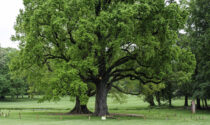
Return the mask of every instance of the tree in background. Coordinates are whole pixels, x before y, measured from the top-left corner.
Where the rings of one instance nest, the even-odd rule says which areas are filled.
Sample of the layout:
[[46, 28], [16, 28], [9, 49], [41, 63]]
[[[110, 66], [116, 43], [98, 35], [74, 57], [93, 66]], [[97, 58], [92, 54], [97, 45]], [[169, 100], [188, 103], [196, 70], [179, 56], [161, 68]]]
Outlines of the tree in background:
[[[179, 39], [177, 43], [177, 45], [181, 47], [181, 48], [185, 50], [190, 54], [187, 55], [191, 55], [191, 59], [190, 57], [185, 55], [186, 57], [183, 56], [182, 58], [184, 59], [185, 57], [185, 61], [183, 62], [186, 68], [182, 67], [184, 73], [185, 74], [181, 75], [181, 78], [178, 83], [176, 93], [175, 91], [175, 96], [178, 97], [184, 96], [185, 101], [184, 102], [184, 106], [189, 106], [188, 101], [188, 99], [192, 97], [193, 93], [193, 89], [194, 83], [192, 81], [192, 76], [195, 70], [196, 62], [194, 55], [193, 53], [192, 55], [192, 51], [190, 47], [190, 41], [188, 37], [187, 33], [180, 33], [179, 35]], [[191, 67], [187, 67], [187, 66], [191, 65]]]
[[[188, 96], [190, 87], [187, 87], [191, 81], [192, 75], [194, 73], [196, 62], [194, 54], [192, 53], [190, 47], [185, 45], [187, 41], [181, 37], [180, 37], [176, 44], [178, 50], [177, 57], [178, 55], [177, 60], [173, 60], [172, 63], [172, 72], [169, 72], [165, 79], [166, 81], [166, 87], [165, 92], [166, 90], [166, 95], [169, 101], [169, 106], [171, 106], [171, 99], [174, 97], [172, 96], [176, 96], [177, 91], [181, 90], [185, 92], [183, 96], [187, 97]], [[181, 33], [180, 36], [182, 35]]]
[[18, 96], [22, 96], [23, 99], [23, 95], [29, 94], [27, 93], [28, 87], [25, 81], [25, 80], [18, 78], [13, 78], [9, 81], [11, 82], [10, 86], [11, 86], [9, 91], [10, 91], [9, 95], [12, 96], [12, 99], [15, 95], [17, 99], [18, 98], [20, 97]]
[[8, 72], [7, 61], [8, 63], [8, 55], [7, 55], [8, 53], [6, 49], [0, 47], [0, 68], [1, 66], [0, 71], [0, 99], [4, 99], [7, 94], [8, 94], [9, 90], [9, 83], [10, 83], [8, 79], [9, 79]]
[[180, 48], [179, 46], [175, 45], [174, 46], [177, 50], [177, 57], [173, 60], [171, 61], [172, 65], [171, 69], [163, 79], [162, 84], [164, 84], [159, 87], [158, 86], [154, 87], [150, 87], [152, 92], [146, 94], [148, 98], [146, 99], [150, 99], [150, 101], [148, 100], [149, 103], [153, 105], [155, 104], [153, 103], [151, 103], [153, 99], [154, 94], [155, 95], [158, 102], [158, 105], [160, 105], [160, 100], [168, 100], [169, 106], [172, 106], [172, 100], [174, 97], [181, 96], [186, 96], [188, 97], [190, 93], [189, 91], [191, 84], [188, 84], [191, 82], [191, 78], [195, 68], [196, 62], [194, 54], [193, 55], [191, 51], [189, 48], [185, 47]]
[[[142, 93], [140, 93], [144, 95], [144, 100], [150, 104], [150, 106], [155, 106], [154, 98], [156, 94], [160, 93], [160, 92], [164, 87], [165, 89], [165, 85], [163, 83], [156, 85], [158, 84], [149, 83], [151, 84], [144, 85], [143, 84], [141, 89], [140, 89]], [[160, 97], [157, 97], [156, 99], [158, 102], [159, 107], [160, 105], [160, 100], [157, 99]]]
[[[111, 93], [112, 95], [123, 96], [123, 95], [119, 93], [121, 93], [131, 95], [135, 95], [141, 97], [143, 96], [144, 97], [144, 101], [148, 102], [150, 105], [151, 106], [155, 106], [154, 97], [154, 95], [160, 91], [160, 90], [164, 88], [164, 84], [161, 83], [157, 84], [150, 82], [152, 83], [142, 84], [140, 81], [136, 80], [124, 79], [118, 82], [114, 83], [113, 82], [113, 87], [111, 91], [112, 92], [114, 91], [114, 93]], [[118, 99], [120, 103], [121, 102], [121, 98], [116, 97], [117, 101]], [[117, 90], [118, 92], [115, 91]]]
[[[48, 79], [46, 83], [39, 86], [48, 86], [47, 92], [54, 97], [62, 95], [64, 89], [59, 90], [55, 88], [63, 88], [70, 86], [70, 94], [76, 96], [85, 97], [85, 94], [88, 89], [88, 83], [94, 83], [96, 91], [95, 114], [101, 116], [108, 114], [107, 95], [115, 82], [127, 78], [134, 80], [139, 80], [142, 84], [153, 83], [160, 83], [164, 75], [171, 66], [171, 61], [177, 52], [173, 46], [177, 38], [177, 32], [184, 24], [187, 15], [186, 11], [181, 9], [176, 3], [166, 5], [164, 0], [149, 1], [141, 0], [88, 0], [44, 0], [24, 0], [25, 9], [20, 11], [15, 27], [16, 33], [13, 40], [20, 40], [20, 67], [26, 69], [33, 66], [43, 70]], [[53, 68], [53, 73], [50, 73], [49, 67]], [[82, 101], [86, 98], [80, 98]]]
[[4, 96], [12, 96], [12, 98], [15, 94], [18, 98], [19, 95], [24, 95], [26, 93], [26, 89], [25, 82], [21, 79], [16, 78], [12, 78], [9, 69], [9, 65], [8, 67], [10, 60], [10, 54], [15, 53], [16, 53], [17, 50], [12, 48], [2, 48], [0, 47], [0, 78], [0, 98], [3, 99], [6, 97]]
[[206, 99], [209, 99], [210, 91], [210, 41], [210, 18], [209, 14], [210, 10], [210, 4], [209, 0], [191, 0], [189, 3], [190, 16], [188, 22], [187, 32], [190, 40], [190, 45], [193, 52], [195, 54], [197, 63], [196, 68], [193, 79], [194, 85], [195, 83], [194, 90], [194, 98], [197, 98], [197, 104], [198, 108], [201, 108], [200, 103], [200, 99], [204, 100], [206, 102], [204, 103], [207, 108], [207, 103]]

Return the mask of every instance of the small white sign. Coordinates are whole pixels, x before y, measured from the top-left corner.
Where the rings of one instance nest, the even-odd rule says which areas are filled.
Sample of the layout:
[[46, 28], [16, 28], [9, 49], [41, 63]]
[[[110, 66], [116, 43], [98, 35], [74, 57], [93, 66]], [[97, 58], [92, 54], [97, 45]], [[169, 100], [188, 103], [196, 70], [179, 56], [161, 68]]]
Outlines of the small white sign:
[[106, 116], [103, 116], [102, 115], [101, 120], [106, 120]]

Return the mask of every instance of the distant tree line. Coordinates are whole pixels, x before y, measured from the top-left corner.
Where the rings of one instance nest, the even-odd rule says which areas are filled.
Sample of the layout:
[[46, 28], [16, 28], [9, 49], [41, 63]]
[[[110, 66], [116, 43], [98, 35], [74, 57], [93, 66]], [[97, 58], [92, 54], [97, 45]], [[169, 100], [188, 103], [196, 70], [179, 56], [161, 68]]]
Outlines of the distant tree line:
[[9, 63], [11, 59], [11, 55], [14, 54], [16, 54], [18, 50], [11, 48], [4, 48], [0, 47], [0, 100], [6, 99], [4, 98], [7, 96], [11, 96], [11, 98], [19, 98], [17, 97], [22, 96], [26, 94], [27, 94], [28, 87], [26, 83], [26, 80], [20, 77], [12, 77], [11, 73], [9, 69]]

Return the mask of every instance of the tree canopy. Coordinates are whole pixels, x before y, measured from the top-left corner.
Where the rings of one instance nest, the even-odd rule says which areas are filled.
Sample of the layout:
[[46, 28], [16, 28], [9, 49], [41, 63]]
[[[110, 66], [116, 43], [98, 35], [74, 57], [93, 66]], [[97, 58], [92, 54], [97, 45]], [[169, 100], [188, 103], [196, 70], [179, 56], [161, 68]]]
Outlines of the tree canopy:
[[195, 84], [194, 89], [194, 97], [197, 98], [205, 99], [209, 98], [210, 84], [210, 69], [209, 71], [210, 65], [210, 18], [209, 14], [210, 10], [210, 2], [207, 0], [191, 0], [189, 3], [190, 16], [188, 22], [187, 32], [190, 40], [190, 47], [191, 47], [194, 54], [195, 54], [197, 63], [196, 68], [193, 79]]
[[180, 8], [178, 4], [174, 3], [167, 4], [164, 0], [87, 0], [24, 0], [25, 9], [21, 10], [15, 25], [16, 35], [12, 37], [15, 40], [20, 40], [20, 49], [19, 60], [20, 58], [19, 68], [26, 70], [36, 66], [38, 70], [45, 70], [51, 77], [45, 82], [41, 82], [50, 88], [54, 87], [54, 91], [58, 96], [63, 92], [58, 90], [54, 85], [59, 85], [60, 87], [73, 86], [74, 89], [70, 89], [70, 93], [76, 93], [76, 95], [83, 95], [83, 91], [87, 90], [88, 83], [93, 83], [96, 87], [96, 95], [95, 114], [100, 116], [108, 114], [108, 109], [106, 100], [108, 92], [112, 87], [113, 83], [126, 78], [133, 80], [139, 80], [142, 84], [153, 83], [161, 83], [164, 76], [168, 71], [172, 69], [172, 60], [177, 57], [177, 50], [174, 46], [177, 39], [177, 33], [180, 28], [183, 28], [187, 14], [185, 10]]
[[24, 95], [26, 92], [26, 88], [25, 81], [23, 79], [17, 78], [13, 78], [10, 73], [9, 68], [9, 63], [11, 59], [11, 55], [17, 51], [16, 49], [10, 48], [4, 48], [0, 47], [0, 99], [4, 99], [6, 95], [7, 96], [15, 96]]

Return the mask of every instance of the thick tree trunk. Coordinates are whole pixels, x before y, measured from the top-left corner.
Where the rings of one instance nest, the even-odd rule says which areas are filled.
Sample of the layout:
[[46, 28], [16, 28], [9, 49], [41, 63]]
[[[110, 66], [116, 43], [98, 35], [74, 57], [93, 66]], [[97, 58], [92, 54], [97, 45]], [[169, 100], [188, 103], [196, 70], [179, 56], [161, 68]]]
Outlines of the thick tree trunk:
[[172, 99], [173, 95], [172, 90], [172, 83], [169, 82], [167, 89], [168, 89], [167, 91], [168, 97], [168, 99], [169, 107], [173, 106], [172, 105]]
[[80, 102], [79, 97], [76, 97], [76, 102], [75, 106], [70, 112], [70, 114], [91, 114], [92, 112], [88, 110], [87, 105], [81, 105]]
[[186, 95], [185, 97], [185, 101], [184, 106], [186, 107], [190, 106], [188, 104], [188, 96]]
[[5, 96], [0, 96], [0, 100], [4, 100], [5, 98]]
[[200, 100], [202, 101], [202, 108], [205, 109], [204, 99]]
[[28, 97], [29, 99], [33, 99], [34, 97], [34, 95], [33, 94], [29, 94]]
[[151, 106], [155, 106], [154, 98], [153, 95], [148, 95], [146, 98], [146, 100], [150, 105]]
[[103, 82], [99, 82], [101, 83], [96, 84], [96, 95], [95, 106], [95, 110], [94, 114], [97, 116], [104, 116], [110, 114], [108, 113], [107, 98], [108, 90], [105, 83]]
[[157, 103], [158, 101], [158, 106], [162, 105], [161, 104], [160, 97], [160, 92], [157, 92], [156, 97]]
[[149, 103], [150, 103], [150, 106], [155, 106], [154, 100], [152, 98]]
[[204, 99], [205, 103], [205, 106], [208, 110], [208, 106], [207, 99]]
[[201, 109], [200, 99], [198, 97], [197, 100], [197, 109]]
[[171, 108], [172, 104], [172, 99], [170, 95], [169, 96], [168, 101], [169, 101], [169, 105]]

